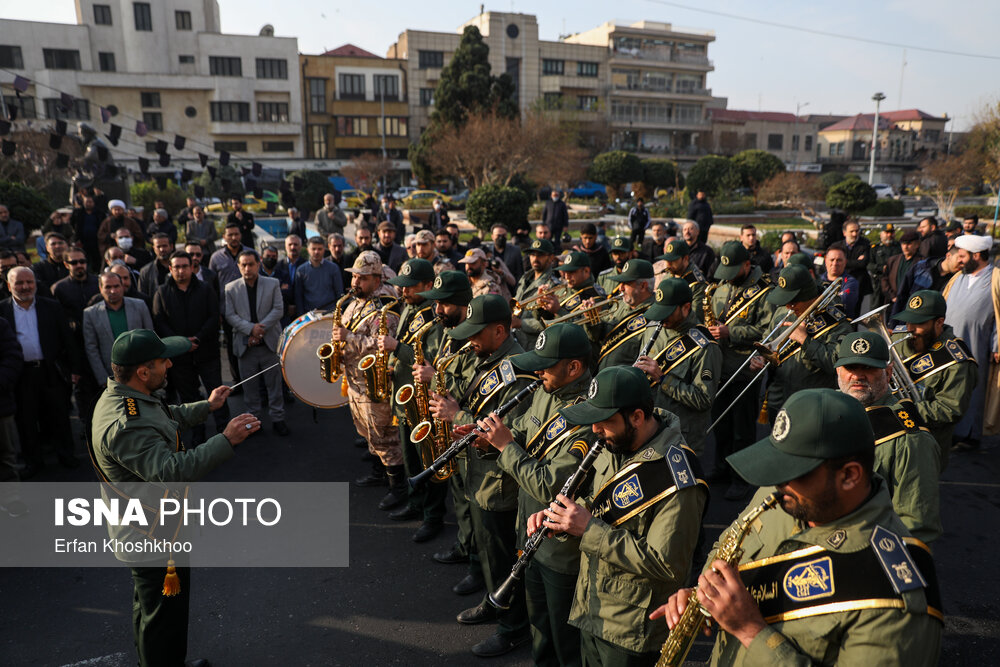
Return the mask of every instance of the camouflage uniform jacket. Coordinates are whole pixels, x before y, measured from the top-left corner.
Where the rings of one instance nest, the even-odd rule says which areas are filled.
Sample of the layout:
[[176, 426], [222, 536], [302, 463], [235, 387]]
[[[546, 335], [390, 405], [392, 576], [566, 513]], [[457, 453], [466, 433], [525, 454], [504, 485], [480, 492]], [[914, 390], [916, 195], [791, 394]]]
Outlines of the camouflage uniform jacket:
[[[383, 284], [369, 299], [354, 299], [343, 310], [341, 324], [349, 330], [344, 349], [344, 365], [349, 387], [358, 394], [367, 394], [365, 373], [358, 368], [358, 364], [363, 357], [377, 352], [376, 336], [379, 328], [379, 309], [394, 298], [395, 294], [391, 286]], [[387, 312], [387, 330], [393, 333], [398, 325], [399, 315], [393, 309]]]

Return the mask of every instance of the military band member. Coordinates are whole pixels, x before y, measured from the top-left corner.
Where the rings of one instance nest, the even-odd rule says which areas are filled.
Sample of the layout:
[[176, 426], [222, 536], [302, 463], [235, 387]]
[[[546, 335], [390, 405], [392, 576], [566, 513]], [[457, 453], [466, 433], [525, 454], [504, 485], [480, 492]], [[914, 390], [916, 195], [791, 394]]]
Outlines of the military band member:
[[538, 301], [539, 307], [553, 317], [560, 316], [579, 310], [582, 306], [583, 302], [589, 299], [599, 300], [606, 298], [606, 294], [602, 288], [595, 283], [591, 270], [590, 259], [586, 252], [579, 251], [572, 251], [562, 256], [561, 262], [554, 268], [560, 275], [564, 283], [563, 287], [542, 297]]
[[[751, 502], [753, 508], [777, 490], [781, 508], [761, 513], [742, 544], [743, 554], [737, 569], [711, 555], [698, 583], [697, 599], [719, 627], [710, 664], [753, 666], [835, 664], [842, 665], [937, 665], [943, 624], [934, 564], [925, 545], [912, 537], [893, 509], [883, 480], [873, 474], [874, 436], [861, 404], [850, 397], [830, 389], [807, 389], [792, 395], [775, 421], [771, 436], [729, 457], [736, 472], [761, 488]], [[691, 589], [682, 589], [653, 615], [663, 616], [672, 628], [686, 608]]]
[[[805, 388], [836, 388], [836, 371], [834, 366], [837, 356], [837, 348], [842, 338], [853, 331], [853, 326], [840, 306], [833, 305], [814, 311], [809, 318], [792, 332], [782, 349], [778, 351], [779, 365], [769, 369], [772, 381], [767, 391], [768, 417], [771, 422], [791, 393]], [[767, 328], [768, 332], [786, 318], [785, 323], [790, 325], [820, 298], [817, 285], [804, 267], [791, 265], [781, 270], [777, 286], [765, 297], [776, 309]], [[782, 334], [780, 329], [775, 337]]]
[[942, 534], [939, 500], [937, 443], [920, 417], [914, 403], [909, 400], [897, 401], [890, 390], [889, 383], [893, 373], [888, 346], [883, 338], [874, 332], [867, 331], [846, 335], [840, 344], [836, 366], [840, 391], [853, 397], [862, 403], [870, 420], [875, 436], [875, 457], [874, 470], [885, 480], [894, 509], [912, 535], [929, 544]]
[[[405, 409], [395, 402], [395, 390], [413, 382], [412, 368], [415, 361], [414, 348], [416, 333], [434, 320], [434, 302], [423, 297], [420, 293], [431, 289], [434, 279], [434, 268], [428, 260], [415, 258], [404, 263], [398, 276], [385, 282], [399, 289], [404, 303], [396, 330], [377, 340], [378, 348], [392, 353], [393, 413], [398, 426], [406, 476], [412, 477], [424, 469], [418, 449], [410, 440], [411, 426], [406, 422]], [[412, 539], [418, 543], [430, 540], [442, 531], [447, 487], [443, 484], [428, 484], [409, 489], [406, 507], [389, 514], [390, 519], [403, 521], [421, 518], [422, 524]], [[434, 359], [443, 337], [443, 326], [435, 323], [422, 337], [422, 349], [425, 359]], [[390, 509], [387, 504], [380, 504], [379, 509]]]
[[[711, 298], [711, 309], [718, 324], [708, 328], [723, 350], [722, 376], [727, 379], [733, 376], [753, 351], [752, 343], [762, 340], [767, 333], [773, 310], [765, 297], [772, 288], [761, 268], [752, 264], [746, 248], [738, 241], [729, 241], [722, 246], [714, 277], [721, 282]], [[716, 443], [715, 468], [710, 478], [714, 481], [723, 481], [731, 477], [725, 457], [750, 445], [756, 440], [756, 421], [758, 417], [760, 385], [758, 380], [737, 402], [736, 398], [757, 373], [746, 369], [730, 383], [726, 390], [719, 393], [712, 409], [712, 419], [717, 419], [727, 407], [732, 406], [728, 413], [720, 420], [713, 431]], [[741, 479], [732, 479], [732, 484], [727, 493], [731, 499], [743, 498], [747, 488]]]
[[484, 251], [478, 247], [467, 250], [463, 258], [458, 260], [458, 264], [463, 265], [471, 283], [474, 296], [490, 294], [498, 294], [509, 300], [510, 296], [509, 291], [501, 278], [495, 274], [489, 266], [489, 259]]
[[612, 280], [613, 276], [620, 274], [623, 269], [626, 262], [634, 256], [629, 237], [617, 236], [612, 240], [610, 254], [614, 266], [601, 272], [597, 277], [596, 281], [606, 293], [611, 294], [619, 290], [621, 284]]
[[967, 409], [977, 381], [976, 361], [964, 341], [956, 336], [951, 326], [945, 324], [946, 300], [940, 293], [928, 290], [914, 292], [907, 303], [907, 308], [894, 317], [906, 324], [893, 330], [893, 341], [899, 340], [908, 333], [913, 336], [896, 347], [913, 382], [922, 393], [922, 398], [917, 404], [918, 412], [936, 440], [939, 448], [940, 470], [945, 469], [954, 428]]
[[647, 376], [632, 366], [604, 369], [592, 381], [585, 402], [563, 408], [560, 412], [569, 425], [585, 424], [608, 445], [595, 462], [593, 488], [584, 506], [563, 496], [529, 519], [528, 534], [538, 531], [543, 517], [551, 530], [580, 538], [581, 564], [569, 623], [580, 629], [583, 665], [619, 666], [654, 665], [667, 632], [663, 624], [649, 620], [649, 612], [686, 582], [708, 496], [707, 485], [698, 478], [697, 456], [684, 445], [677, 417], [654, 406]]
[[[546, 508], [579, 465], [594, 437], [589, 428], [569, 425], [557, 410], [583, 399], [590, 382], [590, 342], [581, 326], [565, 322], [554, 325], [539, 335], [534, 349], [509, 359], [520, 370], [533, 373], [543, 380], [542, 390], [536, 391], [526, 412], [511, 422], [510, 429], [492, 415], [478, 423], [488, 428], [485, 439], [500, 452], [498, 466], [512, 476], [520, 488], [518, 510], [517, 543], [522, 546], [527, 540], [526, 525], [529, 516]], [[558, 667], [580, 665], [580, 634], [568, 621], [580, 560], [579, 540], [571, 537], [563, 540], [545, 540], [524, 572], [523, 582], [532, 638], [532, 655], [535, 665]]]
[[434, 274], [437, 275], [446, 270], [455, 270], [457, 267], [452, 263], [450, 259], [438, 252], [434, 243], [434, 234], [427, 230], [421, 230], [416, 233], [414, 243], [415, 257], [426, 260], [433, 265]]
[[[555, 274], [555, 248], [549, 239], [535, 239], [524, 252], [528, 255], [530, 269], [525, 271], [515, 286], [514, 301], [522, 302], [537, 295], [539, 290], [550, 291], [558, 279]], [[533, 349], [536, 337], [546, 327], [537, 309], [538, 301], [528, 306], [520, 315], [513, 318], [513, 326], [517, 333], [518, 342], [527, 349]]]
[[[703, 319], [703, 302], [708, 284], [708, 280], [697, 266], [690, 261], [690, 246], [680, 238], [664, 244], [664, 253], [655, 259], [665, 262], [669, 277], [681, 278], [688, 284], [693, 294], [692, 303], [692, 311], [698, 321]], [[657, 276], [658, 284], [661, 276]]]
[[[458, 384], [456, 393], [445, 396], [434, 393], [431, 399], [432, 411], [436, 418], [454, 422], [456, 437], [469, 432], [477, 420], [487, 416], [535, 378], [520, 374], [512, 384], [504, 385], [499, 368], [502, 361], [524, 351], [510, 333], [512, 312], [508, 300], [498, 295], [484, 295], [473, 299], [469, 304], [464, 321], [448, 333], [456, 341], [470, 341], [473, 354], [461, 356], [453, 367]], [[516, 559], [516, 526], [518, 486], [511, 476], [500, 469], [497, 463], [498, 453], [487, 446], [487, 452], [474, 447], [468, 451], [468, 474], [466, 488], [470, 503], [473, 532], [488, 590], [493, 590], [505, 580]], [[478, 624], [496, 619], [499, 627], [493, 635], [472, 648], [473, 653], [482, 657], [503, 655], [529, 640], [529, 631], [523, 596], [515, 596], [510, 610], [495, 613], [484, 597], [480, 604], [460, 613], [457, 620], [463, 624]], [[506, 418], [513, 419], [528, 407], [523, 403]]]
[[[364, 371], [358, 368], [359, 361], [365, 356], [377, 352], [377, 334], [381, 307], [396, 297], [392, 287], [383, 283], [383, 264], [375, 251], [363, 251], [348, 271], [352, 273], [352, 286], [357, 292], [356, 297], [346, 305], [342, 313], [341, 326], [333, 328], [332, 341], [345, 341], [344, 356], [344, 371], [347, 379], [349, 405], [354, 423], [359, 433], [368, 442], [369, 452], [377, 457], [370, 474], [356, 481], [359, 486], [383, 486], [388, 476], [390, 490], [380, 504], [396, 505], [406, 499], [406, 481], [397, 427], [392, 424], [392, 407], [390, 402], [376, 402], [368, 396]], [[387, 317], [388, 330], [394, 331], [398, 324], [399, 315], [390, 310]]]
[[[611, 278], [612, 282], [620, 284], [622, 299], [601, 312], [601, 321], [597, 324], [585, 324], [587, 332], [596, 349], [597, 370], [619, 365], [631, 365], [638, 356], [642, 334], [647, 322], [644, 314], [653, 302], [653, 267], [647, 260], [631, 259], [626, 262], [621, 272]], [[584, 308], [591, 304], [585, 301]]]
[[655, 293], [655, 302], [646, 312], [645, 317], [649, 323], [640, 341], [643, 347], [656, 331], [653, 322], [664, 322], [664, 327], [657, 337], [648, 356], [639, 357], [634, 365], [649, 376], [654, 387], [654, 404], [678, 416], [685, 441], [699, 456], [703, 450], [706, 431], [711, 422], [711, 408], [715, 399], [721, 373], [723, 352], [706, 327], [698, 324], [692, 308], [692, 290], [682, 278], [668, 278], [660, 283]]

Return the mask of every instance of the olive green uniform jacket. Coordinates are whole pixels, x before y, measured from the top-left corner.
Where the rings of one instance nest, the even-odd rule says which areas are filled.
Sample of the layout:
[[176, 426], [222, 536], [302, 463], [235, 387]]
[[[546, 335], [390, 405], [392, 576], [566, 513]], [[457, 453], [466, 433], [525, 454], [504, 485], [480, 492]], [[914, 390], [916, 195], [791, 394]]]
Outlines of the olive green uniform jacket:
[[[596, 517], [590, 520], [580, 541], [582, 556], [570, 623], [583, 631], [631, 651], [644, 652], [659, 650], [667, 635], [665, 623], [648, 619], [649, 614], [686, 583], [708, 496], [707, 487], [700, 483], [676, 492], [616, 527]], [[660, 428], [654, 437], [629, 456], [619, 456], [604, 450], [596, 461], [593, 489], [599, 489], [630, 462], [663, 459], [670, 446], [683, 444], [677, 417], [665, 411], [654, 409]], [[693, 465], [695, 456], [688, 449], [687, 457]]]
[[[594, 355], [598, 370], [619, 365], [631, 366], [637, 358], [640, 350], [642, 333], [647, 323], [645, 317], [641, 315], [655, 301], [652, 295], [647, 299], [633, 307], [622, 301], [613, 304], [602, 314], [600, 323], [583, 325], [593, 345]], [[622, 328], [616, 326], [634, 315], [638, 315]]]
[[[929, 613], [925, 589], [916, 589], [903, 594], [905, 609], [879, 608], [840, 611], [773, 623], [759, 633], [747, 648], [725, 631], [717, 634], [711, 665], [749, 667], [833, 665], [937, 665], [943, 623]], [[902, 538], [910, 535], [893, 510], [888, 492], [882, 480], [875, 476], [876, 491], [870, 498], [851, 513], [831, 523], [812, 527], [798, 521], [779, 508], [764, 512], [755, 522], [743, 543], [743, 563], [814, 546], [843, 553], [853, 553], [869, 548], [871, 535], [876, 526], [884, 527]], [[776, 488], [767, 487], [759, 490], [741, 516], [752, 507], [759, 505]], [[714, 559], [714, 551], [706, 565], [706, 569]]]
[[[695, 350], [679, 363], [663, 359], [659, 360], [661, 369], [673, 366], [661, 379], [654, 397], [655, 405], [677, 415], [685, 442], [700, 456], [703, 449], [707, 429], [711, 421], [711, 409], [716, 396], [722, 369], [723, 352], [720, 346], [704, 328], [698, 328], [701, 338], [708, 342], [705, 346]], [[654, 356], [674, 345], [697, 325], [693, 313], [678, 325], [677, 329], [663, 328], [650, 351], [650, 355]], [[655, 327], [650, 327], [641, 339], [643, 347], [653, 334]]]
[[943, 532], [940, 512], [939, 489], [938, 453], [936, 441], [917, 415], [910, 415], [908, 411], [912, 404], [905, 405], [896, 402], [890, 392], [872, 406], [890, 406], [898, 418], [892, 432], [881, 436], [877, 431], [874, 469], [886, 482], [892, 501], [893, 508], [912, 535], [928, 544], [939, 538]]
[[[938, 443], [939, 451], [940, 471], [945, 470], [954, 428], [967, 409], [978, 380], [976, 362], [972, 361], [970, 353], [970, 360], [956, 363], [928, 377], [917, 386], [923, 389], [923, 400], [917, 401], [917, 407], [921, 417]], [[899, 344], [896, 348], [901, 358], [905, 361], [917, 353], [912, 344], [914, 340], [910, 339]], [[946, 324], [940, 336], [933, 345], [941, 344], [957, 338], [952, 327]], [[894, 341], [907, 334], [904, 327], [897, 327], [891, 334]]]
[[[770, 330], [769, 325], [775, 308], [766, 301], [766, 296], [761, 296], [740, 312], [729, 324], [729, 338], [719, 341], [723, 351], [723, 361], [722, 374], [727, 379], [735, 373], [753, 351], [753, 342], [760, 342]], [[736, 302], [741, 294], [750, 289], [755, 288], [763, 275], [760, 267], [753, 266], [747, 278], [737, 285], [725, 281], [720, 283], [711, 298], [712, 310], [719, 324], [725, 324], [723, 318], [732, 303]], [[742, 373], [748, 381], [752, 376], [748, 368]]]
[[[521, 315], [521, 325], [517, 334], [517, 341], [526, 349], [533, 349], [539, 333], [544, 330], [545, 326], [542, 314], [546, 312], [532, 307], [538, 304], [533, 302]], [[514, 297], [517, 302], [522, 302], [537, 295], [539, 288], [546, 285], [551, 286], [555, 278], [553, 270], [548, 268], [540, 277], [536, 278], [533, 270], [526, 271], [517, 284]]]
[[620, 286], [622, 284], [616, 281], [610, 280], [611, 276], [619, 275], [620, 271], [617, 266], [613, 266], [600, 272], [596, 279], [596, 283], [609, 295], [613, 294]]
[[[524, 446], [547, 424], [556, 432], [561, 424], [548, 421], [556, 416], [557, 411], [585, 395], [592, 377], [586, 370], [580, 378], [550, 394], [541, 388], [533, 394], [531, 403], [526, 412], [511, 422], [514, 441], [506, 446], [498, 459], [500, 469], [510, 474], [520, 487], [518, 510], [518, 542], [523, 545], [527, 539], [527, 520], [531, 515], [549, 507], [567, 480], [579, 466], [582, 458], [596, 437], [589, 427], [581, 427], [557, 444], [540, 460], [528, 454]], [[537, 562], [554, 571], [566, 574], [576, 574], [579, 570], [580, 551], [579, 539], [571, 536], [562, 536], [558, 538], [543, 540], [534, 557]], [[581, 496], [585, 495], [589, 487], [583, 486]], [[575, 428], [565, 424], [566, 430]]]
[[[434, 302], [425, 301], [416, 305], [405, 304], [401, 312], [399, 321], [393, 336], [397, 342], [397, 348], [393, 351], [392, 368], [392, 386], [394, 414], [402, 425], [405, 416], [403, 408], [395, 402], [395, 392], [403, 386], [413, 382], [412, 367], [415, 362], [415, 352], [412, 344], [414, 336], [421, 327], [434, 319]], [[432, 364], [439, 349], [444, 335], [444, 328], [439, 322], [425, 333], [422, 340], [422, 345], [425, 363]], [[433, 383], [429, 386], [429, 391], [433, 390]]]

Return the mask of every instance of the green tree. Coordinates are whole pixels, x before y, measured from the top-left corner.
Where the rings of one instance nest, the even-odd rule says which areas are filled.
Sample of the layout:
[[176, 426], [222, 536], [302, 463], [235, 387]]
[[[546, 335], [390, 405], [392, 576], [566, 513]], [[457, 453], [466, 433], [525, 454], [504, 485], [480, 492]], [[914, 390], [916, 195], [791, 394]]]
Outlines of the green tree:
[[643, 174], [641, 179], [647, 189], [654, 193], [659, 188], [675, 188], [679, 191], [684, 185], [684, 178], [674, 161], [668, 159], [650, 158], [641, 160]]
[[877, 194], [871, 186], [861, 180], [845, 179], [829, 189], [826, 195], [826, 203], [831, 208], [841, 209], [851, 215], [855, 215], [874, 205], [877, 199]]
[[509, 229], [513, 229], [526, 221], [532, 198], [523, 190], [517, 187], [485, 185], [472, 192], [467, 200], [466, 213], [469, 221], [478, 229], [488, 233], [493, 224], [504, 223]]
[[699, 191], [705, 192], [708, 196], [713, 197], [732, 190], [739, 186], [740, 180], [740, 175], [730, 159], [722, 156], [709, 155], [701, 158], [693, 165], [687, 176], [687, 190], [693, 195]]
[[[300, 215], [304, 218], [312, 211], [316, 211], [324, 205], [323, 198], [325, 194], [332, 192], [333, 187], [327, 176], [318, 171], [308, 170], [298, 170], [287, 175], [286, 180], [291, 188], [295, 203], [295, 207], [299, 209]], [[300, 188], [294, 188], [296, 179], [301, 179]]]
[[732, 163], [739, 173], [743, 185], [751, 189], [756, 207], [759, 190], [770, 179], [776, 175], [786, 171], [784, 163], [776, 156], [766, 151], [753, 149], [743, 151], [732, 157]]
[[133, 205], [143, 207], [147, 218], [151, 218], [152, 210], [156, 201], [163, 201], [169, 214], [176, 215], [185, 205], [185, 192], [172, 180], [167, 180], [165, 188], [161, 190], [155, 180], [148, 180], [130, 185], [130, 194]]
[[15, 182], [0, 180], [0, 202], [8, 208], [11, 219], [18, 220], [24, 225], [26, 234], [32, 230], [40, 228], [46, 221], [51, 212], [50, 203], [44, 194], [33, 188]]
[[828, 172], [822, 174], [819, 178], [824, 190], [828, 190], [844, 180], [847, 175], [845, 172]]
[[602, 153], [596, 156], [593, 161], [589, 170], [589, 178], [593, 181], [605, 185], [609, 199], [616, 199], [624, 183], [642, 181], [644, 174], [643, 167], [639, 158], [635, 154], [620, 150]]
[[199, 185], [205, 188], [205, 197], [216, 197], [224, 202], [224, 206], [228, 208], [228, 201], [231, 196], [236, 195], [242, 198], [245, 193], [241, 174], [233, 165], [221, 166], [216, 161], [208, 164], [216, 169], [216, 175], [213, 179], [208, 170], [204, 170], [193, 182], [189, 194], [193, 196], [193, 185]]

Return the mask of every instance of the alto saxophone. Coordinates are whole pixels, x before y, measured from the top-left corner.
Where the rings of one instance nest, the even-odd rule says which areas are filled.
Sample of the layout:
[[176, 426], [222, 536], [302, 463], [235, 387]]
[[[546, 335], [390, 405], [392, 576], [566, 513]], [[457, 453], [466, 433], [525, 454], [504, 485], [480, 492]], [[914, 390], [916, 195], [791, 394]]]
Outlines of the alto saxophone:
[[[670, 632], [655, 667], [678, 667], [683, 663], [693, 644], [695, 639], [701, 631], [710, 614], [699, 604], [696, 586], [688, 596], [687, 605], [678, 622]], [[723, 538], [715, 554], [716, 559], [725, 561], [733, 567], [737, 566], [743, 555], [742, 544], [754, 521], [764, 512], [777, 506], [781, 497], [781, 493], [775, 492], [766, 498], [762, 503], [751, 510], [741, 519], [734, 526]]]
[[[335, 383], [344, 373], [344, 351], [345, 343], [341, 341], [336, 341], [331, 338], [330, 343], [323, 343], [317, 350], [317, 356], [320, 361], [320, 370], [321, 376], [326, 382]], [[343, 326], [341, 322], [343, 306], [347, 300], [356, 295], [356, 291], [352, 286], [336, 303], [332, 324], [333, 329]]]
[[720, 283], [712, 283], [706, 288], [702, 305], [703, 317], [703, 322], [704, 326], [708, 327], [717, 326], [717, 321], [712, 309], [711, 300], [714, 293], [719, 286]]
[[[431, 450], [427, 452], [432, 462], [451, 446], [452, 436], [452, 426], [450, 422], [435, 418], [420, 422], [413, 430], [411, 434], [411, 442], [421, 447], [422, 460], [426, 449]], [[457, 351], [439, 360], [435, 369], [434, 380], [434, 392], [440, 395], [446, 394], [445, 373], [448, 367], [456, 358], [470, 347], [471, 343], [467, 342]], [[450, 461], [433, 475], [433, 481], [438, 482], [446, 481], [455, 471], [454, 461]], [[425, 460], [425, 466], [430, 464]]]
[[[388, 363], [389, 352], [379, 349], [376, 353], [367, 355], [360, 360], [357, 368], [365, 374], [367, 394], [373, 402], [387, 402], [391, 396], [390, 377]], [[379, 312], [379, 323], [376, 336], [380, 337], [388, 335], [388, 312], [400, 299], [394, 298], [382, 306]]]
[[[397, 390], [395, 396], [395, 403], [402, 407], [406, 416], [406, 420], [411, 429], [415, 428], [421, 422], [431, 420], [429, 409], [429, 385], [414, 379], [413, 383], [404, 385]], [[414, 357], [415, 365], [425, 365], [425, 360], [423, 349], [423, 339], [433, 326], [441, 322], [441, 319], [436, 317], [422, 326], [413, 336], [410, 343], [414, 350]], [[420, 453], [423, 459], [424, 453], [423, 447]], [[424, 463], [429, 464], [429, 460]]]

